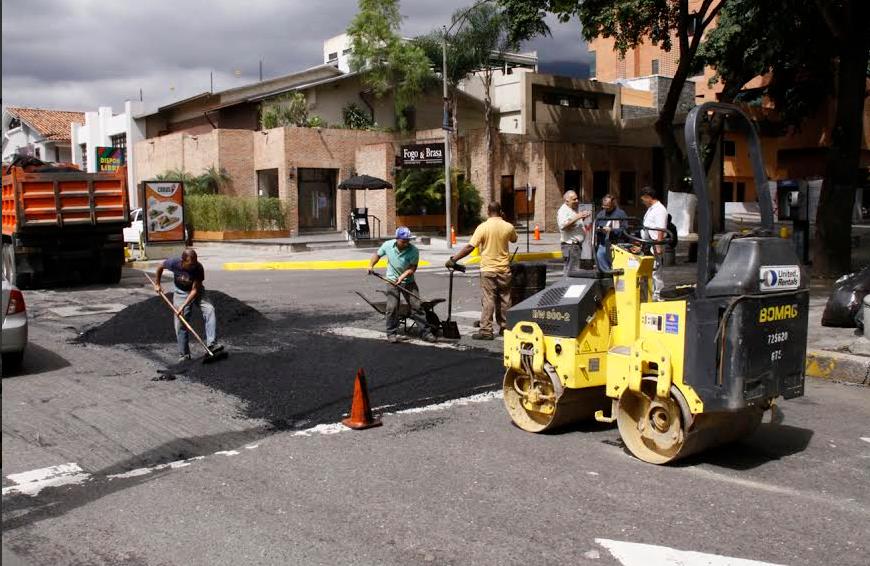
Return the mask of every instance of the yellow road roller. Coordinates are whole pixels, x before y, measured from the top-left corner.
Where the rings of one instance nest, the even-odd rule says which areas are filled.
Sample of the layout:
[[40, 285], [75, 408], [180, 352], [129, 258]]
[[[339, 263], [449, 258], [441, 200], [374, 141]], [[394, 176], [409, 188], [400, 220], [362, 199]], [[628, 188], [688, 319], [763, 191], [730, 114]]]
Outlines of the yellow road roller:
[[[699, 241], [696, 282], [677, 291], [663, 292], [664, 300], [653, 301], [653, 270], [658, 268], [648, 248], [655, 243], [643, 226], [629, 227], [622, 241], [610, 244], [612, 269], [599, 265], [593, 270], [567, 270], [564, 279], [510, 308], [504, 341], [504, 403], [514, 424], [529, 432], [543, 432], [584, 418], [616, 423], [625, 446], [637, 459], [661, 465], [702, 450], [750, 435], [779, 396], [788, 399], [803, 395], [808, 319], [808, 279], [791, 242], [774, 236], [773, 208], [764, 171], [758, 137], [748, 117], [735, 106], [706, 102], [689, 113], [685, 131], [694, 191], [698, 198], [697, 221]], [[747, 134], [761, 213], [761, 227], [747, 234], [723, 234], [713, 246], [709, 200], [699, 144], [714, 115], [722, 116], [731, 132], [740, 126]]]

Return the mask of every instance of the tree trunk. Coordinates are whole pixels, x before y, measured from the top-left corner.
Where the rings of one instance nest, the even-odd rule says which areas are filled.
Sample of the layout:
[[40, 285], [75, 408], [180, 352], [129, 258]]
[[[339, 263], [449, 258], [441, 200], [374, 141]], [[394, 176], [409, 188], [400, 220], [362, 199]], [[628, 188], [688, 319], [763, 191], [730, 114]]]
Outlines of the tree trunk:
[[682, 150], [678, 144], [674, 129], [674, 120], [678, 105], [680, 96], [688, 76], [692, 54], [687, 57], [681, 57], [681, 61], [673, 78], [664, 104], [655, 123], [655, 130], [662, 146], [666, 164], [665, 173], [665, 190], [680, 191], [683, 185], [682, 180], [685, 174], [684, 155]]
[[[864, 105], [866, 96], [866, 73], [868, 61], [868, 42], [865, 28], [868, 9], [864, 8], [855, 11], [863, 13], [863, 17], [853, 14], [850, 22], [841, 22], [850, 29], [840, 41], [840, 56], [837, 72], [836, 111], [816, 220], [815, 237], [813, 241], [813, 270], [815, 275], [837, 276], [851, 271], [851, 228], [860, 160]], [[864, 3], [860, 1], [852, 4], [856, 7]]]
[[494, 156], [493, 141], [493, 126], [492, 122], [493, 116], [490, 90], [492, 82], [492, 70], [487, 68], [482, 77], [484, 89], [484, 107], [485, 121], [484, 142], [486, 154], [486, 177], [484, 189], [485, 190], [490, 202], [497, 200], [494, 190], [493, 176], [492, 172]]

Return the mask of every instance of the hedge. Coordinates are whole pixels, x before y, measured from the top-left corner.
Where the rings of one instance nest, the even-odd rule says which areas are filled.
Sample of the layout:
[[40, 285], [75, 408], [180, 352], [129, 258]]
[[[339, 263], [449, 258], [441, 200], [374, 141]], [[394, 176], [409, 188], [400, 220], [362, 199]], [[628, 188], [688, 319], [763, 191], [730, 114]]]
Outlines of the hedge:
[[279, 198], [251, 197], [234, 197], [222, 195], [185, 195], [186, 221], [196, 230], [207, 231], [250, 230], [286, 230], [287, 222], [286, 217], [287, 207]]

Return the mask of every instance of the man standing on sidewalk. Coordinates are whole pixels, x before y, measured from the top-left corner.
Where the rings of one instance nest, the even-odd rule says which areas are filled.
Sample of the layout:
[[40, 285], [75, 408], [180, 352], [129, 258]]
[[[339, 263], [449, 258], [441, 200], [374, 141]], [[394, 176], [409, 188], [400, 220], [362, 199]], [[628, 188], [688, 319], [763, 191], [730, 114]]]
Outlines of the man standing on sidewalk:
[[517, 234], [514, 226], [503, 219], [501, 205], [497, 202], [491, 202], [488, 207], [488, 219], [477, 227], [469, 243], [447, 261], [446, 266], [451, 269], [455, 263], [469, 254], [476, 247], [480, 252], [480, 281], [482, 308], [479, 332], [472, 334], [472, 340], [490, 340], [494, 339], [493, 326], [493, 316], [494, 312], [500, 335], [506, 326], [506, 314], [510, 304], [511, 275], [510, 266], [509, 244], [517, 241]]
[[216, 318], [214, 306], [207, 296], [203, 284], [205, 275], [203, 266], [199, 263], [196, 252], [190, 248], [186, 248], [180, 257], [166, 259], [156, 270], [154, 288], [158, 293], [162, 292], [161, 283], [161, 277], [164, 270], [172, 271], [174, 278], [175, 290], [173, 296], [173, 303], [176, 313], [174, 320], [179, 356], [179, 362], [190, 360], [189, 338], [187, 329], [178, 318], [179, 314], [189, 321], [190, 314], [194, 304], [200, 309], [205, 323], [206, 343], [211, 352], [222, 349], [216, 342]]
[[[658, 199], [655, 190], [647, 186], [640, 189], [640, 200], [647, 208], [643, 221], [643, 228], [651, 228], [651, 230], [643, 230], [642, 236], [648, 240], [659, 241], [664, 239], [668, 223], [668, 213], [666, 208]], [[660, 301], [660, 293], [664, 285], [662, 274], [662, 261], [664, 250], [664, 245], [652, 245], [650, 251], [654, 256], [655, 260], [653, 274], [653, 300]]]
[[599, 266], [609, 271], [612, 266], [608, 243], [615, 243], [621, 235], [625, 226], [620, 220], [627, 220], [627, 215], [618, 205], [616, 197], [608, 193], [602, 198], [601, 209], [596, 216], [595, 222], [596, 242], [596, 255]]
[[[428, 324], [419, 299], [419, 290], [413, 278], [419, 264], [419, 249], [411, 243], [412, 233], [407, 227], [402, 226], [396, 230], [395, 239], [385, 242], [370, 258], [369, 273], [374, 273], [374, 268], [381, 257], [385, 257], [387, 263], [386, 278], [389, 282], [386, 291], [386, 333], [389, 342], [396, 343], [405, 338], [398, 335], [399, 323], [398, 313], [401, 302], [401, 295], [405, 295], [410, 309], [410, 316], [421, 330], [421, 338], [427, 342], [436, 342], [437, 340]], [[406, 289], [409, 293], [401, 291]]]
[[[579, 199], [576, 191], [570, 190], [564, 193], [564, 203], [557, 212], [557, 222], [560, 232], [561, 249], [566, 268], [568, 270], [571, 253], [581, 254], [580, 246], [586, 237], [584, 222], [591, 214], [588, 210], [579, 211]], [[576, 257], [575, 262], [579, 261], [580, 257]]]

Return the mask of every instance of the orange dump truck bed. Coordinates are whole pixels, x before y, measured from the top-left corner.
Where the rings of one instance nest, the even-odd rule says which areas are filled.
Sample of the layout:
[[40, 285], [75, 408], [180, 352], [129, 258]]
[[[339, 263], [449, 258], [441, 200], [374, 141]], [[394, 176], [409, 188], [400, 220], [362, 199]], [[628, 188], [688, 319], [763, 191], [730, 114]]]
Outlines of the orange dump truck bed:
[[123, 228], [129, 225], [126, 167], [111, 173], [89, 173], [78, 171], [31, 172], [15, 165], [5, 170], [2, 179], [2, 222], [4, 270], [10, 271], [20, 286], [28, 287], [49, 280], [50, 270], [59, 275], [79, 275], [86, 280], [96, 273], [98, 281], [111, 282], [120, 277], [120, 269], [123, 264]]

